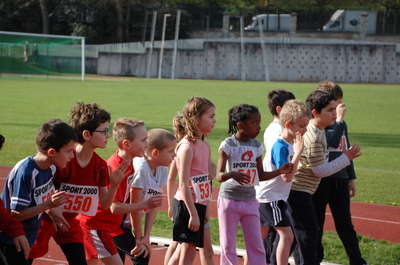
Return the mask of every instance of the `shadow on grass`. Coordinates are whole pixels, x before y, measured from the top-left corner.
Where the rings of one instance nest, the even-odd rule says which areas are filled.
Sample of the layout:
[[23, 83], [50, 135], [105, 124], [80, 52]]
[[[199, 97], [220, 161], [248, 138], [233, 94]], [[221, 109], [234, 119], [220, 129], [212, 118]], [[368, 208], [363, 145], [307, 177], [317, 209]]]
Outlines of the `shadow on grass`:
[[356, 143], [362, 146], [380, 147], [387, 148], [400, 148], [400, 135], [388, 134], [378, 134], [358, 133], [350, 133], [350, 135], [349, 135], [351, 143]]

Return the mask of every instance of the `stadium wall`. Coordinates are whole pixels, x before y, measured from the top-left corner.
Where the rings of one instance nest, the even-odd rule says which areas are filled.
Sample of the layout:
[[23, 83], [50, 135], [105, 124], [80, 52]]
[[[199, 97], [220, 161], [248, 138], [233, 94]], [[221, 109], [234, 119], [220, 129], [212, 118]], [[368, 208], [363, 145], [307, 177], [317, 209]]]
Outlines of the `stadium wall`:
[[[400, 83], [400, 56], [396, 48], [396, 44], [359, 44], [355, 45], [345, 44], [287, 44], [283, 43], [273, 44], [269, 43], [265, 44], [267, 56], [268, 68], [266, 72], [263, 63], [263, 55], [260, 43], [245, 43], [245, 63], [242, 65], [240, 43], [218, 42], [205, 42], [202, 50], [177, 50], [175, 78], [182, 79], [242, 80], [242, 67], [244, 68], [246, 80], [262, 81], [266, 80], [266, 73], [269, 75], [271, 81], [316, 82], [327, 79], [342, 83]], [[146, 77], [148, 54], [116, 53], [99, 52], [97, 63], [97, 73], [103, 75], [112, 75]], [[171, 78], [173, 55], [173, 49], [164, 49], [162, 68], [161, 74], [162, 78]], [[151, 59], [150, 78], [158, 78], [158, 69], [160, 50], [154, 48]]]

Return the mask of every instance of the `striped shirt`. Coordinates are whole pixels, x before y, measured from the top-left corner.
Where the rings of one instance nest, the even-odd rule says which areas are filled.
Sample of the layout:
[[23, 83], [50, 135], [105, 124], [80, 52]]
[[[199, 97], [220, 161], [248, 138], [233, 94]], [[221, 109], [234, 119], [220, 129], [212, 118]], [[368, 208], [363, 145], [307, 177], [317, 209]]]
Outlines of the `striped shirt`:
[[304, 150], [301, 156], [299, 164], [297, 169], [298, 171], [293, 179], [292, 190], [305, 192], [313, 194], [318, 187], [320, 182], [320, 178], [315, 175], [312, 168], [323, 164], [328, 162], [328, 154], [326, 136], [324, 130], [320, 130], [316, 127], [310, 122], [307, 128], [307, 132], [303, 135], [304, 141]]

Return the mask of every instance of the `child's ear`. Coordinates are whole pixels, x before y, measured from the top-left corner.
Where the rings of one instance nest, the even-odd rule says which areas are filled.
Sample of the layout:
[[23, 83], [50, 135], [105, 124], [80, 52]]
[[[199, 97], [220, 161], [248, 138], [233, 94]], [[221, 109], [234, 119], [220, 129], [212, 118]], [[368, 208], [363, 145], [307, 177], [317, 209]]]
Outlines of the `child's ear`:
[[157, 158], [159, 154], [159, 151], [157, 149], [153, 149], [151, 153], [151, 154], [153, 158]]
[[244, 124], [242, 123], [244, 122], [239, 122], [238, 121], [237, 126], [239, 130], [243, 129]]
[[284, 127], [289, 129], [291, 124], [288, 120], [286, 123], [285, 121], [285, 126]]
[[311, 111], [314, 118], [315, 116], [315, 119], [318, 115], [319, 114], [317, 110], [315, 109], [314, 109]]
[[279, 115], [282, 109], [282, 107], [281, 106], [277, 106], [276, 109], [276, 113], [278, 113], [278, 115]]
[[126, 150], [127, 149], [129, 148], [129, 141], [127, 140], [123, 140], [122, 143], [122, 149]]
[[88, 130], [84, 130], [82, 133], [83, 139], [85, 140], [89, 140], [89, 138], [91, 135], [91, 134]]
[[56, 151], [54, 148], [48, 148], [46, 151], [47, 156], [51, 157], [55, 155]]

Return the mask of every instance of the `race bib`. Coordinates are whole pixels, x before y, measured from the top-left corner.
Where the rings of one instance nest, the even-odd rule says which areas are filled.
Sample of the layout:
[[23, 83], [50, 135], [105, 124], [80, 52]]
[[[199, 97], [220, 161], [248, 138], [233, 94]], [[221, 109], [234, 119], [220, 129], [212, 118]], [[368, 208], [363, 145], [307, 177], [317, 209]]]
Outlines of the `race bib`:
[[[142, 200], [145, 201], [149, 199], [153, 196], [164, 193], [163, 192], [163, 189], [162, 189], [158, 187], [149, 187], [144, 194], [144, 196]], [[142, 211], [142, 215], [148, 212], [151, 209], [145, 209]]]
[[328, 150], [330, 152], [343, 152], [343, 151], [348, 149], [347, 145], [347, 141], [346, 139], [344, 131], [340, 140], [340, 142], [337, 148], [329, 147]]
[[257, 162], [255, 161], [240, 161], [238, 162], [233, 162], [232, 165], [232, 170], [237, 172], [241, 172], [244, 173], [250, 177], [250, 179], [249, 183], [243, 185], [237, 182], [236, 180], [232, 179], [234, 184], [238, 186], [247, 187], [252, 187], [259, 184], [259, 180], [257, 166]]
[[94, 216], [96, 213], [99, 197], [99, 190], [97, 186], [87, 186], [70, 184], [66, 183], [62, 183], [60, 187], [60, 191], [64, 191], [68, 193], [68, 198], [66, 203], [63, 208], [72, 212], [77, 213], [81, 213], [87, 215]]
[[55, 191], [55, 189], [54, 185], [51, 179], [48, 182], [42, 185], [35, 188], [34, 191], [34, 199], [37, 205], [38, 205], [44, 202], [51, 197], [52, 193], [53, 195]]
[[212, 196], [210, 179], [208, 174], [204, 174], [206, 175], [200, 175], [191, 177], [192, 186], [194, 190], [196, 199], [196, 203], [207, 201], [211, 200]]

